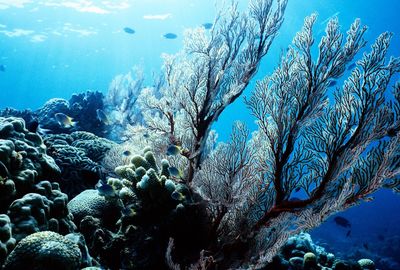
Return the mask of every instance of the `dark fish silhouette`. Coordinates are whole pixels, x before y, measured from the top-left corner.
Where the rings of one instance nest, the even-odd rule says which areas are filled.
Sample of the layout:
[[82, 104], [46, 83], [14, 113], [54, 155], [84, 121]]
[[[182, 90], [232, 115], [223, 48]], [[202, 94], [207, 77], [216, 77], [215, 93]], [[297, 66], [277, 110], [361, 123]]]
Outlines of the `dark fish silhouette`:
[[363, 243], [363, 247], [367, 250], [369, 250], [369, 247], [367, 243]]
[[334, 218], [334, 222], [339, 226], [341, 226], [347, 228], [351, 228], [351, 224], [350, 224], [349, 220], [346, 219], [346, 218], [339, 216], [338, 216]]
[[351, 230], [350, 230], [346, 233], [346, 237], [350, 237], [351, 233]]
[[122, 154], [125, 156], [130, 156], [132, 154], [129, 150], [125, 150]]
[[380, 233], [377, 237], [379, 241], [384, 241], [385, 239], [385, 237], [381, 234]]
[[356, 67], [356, 63], [354, 63], [350, 64], [347, 68], [347, 70], [351, 70]]
[[212, 28], [213, 27], [213, 23], [206, 22], [208, 23], [203, 23], [202, 26], [206, 29], [208, 30]]
[[173, 33], [167, 33], [163, 35], [164, 38], [169, 39], [176, 39], [177, 37], [177, 35]]
[[328, 86], [331, 87], [335, 86], [337, 83], [337, 81], [333, 80], [329, 82]]
[[1, 64], [0, 66], [0, 70], [1, 72], [5, 72], [6, 68], [5, 69], [5, 65]]
[[135, 30], [131, 28], [127, 27], [123, 28], [124, 32], [128, 33], [129, 34], [134, 34], [135, 32]]

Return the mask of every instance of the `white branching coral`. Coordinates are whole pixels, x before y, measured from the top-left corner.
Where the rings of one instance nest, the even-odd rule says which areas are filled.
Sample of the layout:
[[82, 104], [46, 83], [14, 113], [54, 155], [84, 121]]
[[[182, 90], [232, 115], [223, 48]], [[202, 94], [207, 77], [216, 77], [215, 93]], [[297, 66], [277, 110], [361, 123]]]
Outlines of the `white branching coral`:
[[[257, 83], [254, 92], [245, 102], [257, 121], [258, 129], [251, 134], [243, 124], [235, 123], [230, 142], [215, 144], [216, 138], [210, 128], [225, 109], [240, 96], [257, 70], [261, 60], [267, 52], [282, 23], [287, 1], [253, 0], [247, 13], [240, 13], [235, 3], [223, 12], [219, 13], [210, 31], [200, 28], [187, 31], [183, 51], [175, 55], [164, 55], [164, 77], [152, 87], [142, 90], [137, 102], [143, 115], [143, 124], [128, 126], [129, 144], [141, 147], [149, 144], [163, 159], [169, 147], [175, 152], [168, 157], [169, 163], [180, 170], [176, 180], [185, 185], [197, 199], [194, 205], [205, 205], [209, 216], [207, 245], [202, 252], [198, 263], [191, 265], [197, 269], [247, 267], [252, 256], [259, 254], [258, 267], [271, 259], [290, 235], [317, 226], [332, 214], [343, 210], [364, 200], [371, 200], [370, 194], [383, 186], [400, 190], [399, 164], [400, 149], [400, 81], [394, 85], [392, 93], [388, 91], [394, 75], [400, 72], [400, 58], [386, 58], [392, 34], [383, 32], [368, 51], [355, 63], [354, 58], [367, 43], [363, 38], [367, 28], [356, 19], [345, 35], [341, 32], [337, 18], [330, 19], [317, 48], [314, 45], [313, 29], [317, 19], [316, 14], [306, 18], [302, 29], [296, 36], [273, 73]], [[180, 269], [184, 267], [173, 261], [174, 240], [170, 240], [166, 259], [171, 268]], [[292, 196], [297, 192], [303, 195], [298, 198]], [[346, 72], [349, 77], [342, 83]]]
[[117, 75], [111, 82], [106, 96], [104, 101], [106, 109], [107, 119], [101, 119], [106, 121], [106, 124], [113, 127], [111, 131], [111, 138], [121, 142], [121, 137], [124, 129], [129, 125], [134, 125], [142, 123], [142, 115], [139, 107], [137, 103], [138, 98], [144, 86], [144, 77], [143, 70], [137, 67], [136, 67], [126, 74]]
[[[286, 0], [269, 1], [261, 0], [253, 0], [250, 5], [249, 12], [241, 14], [238, 10], [237, 3], [218, 14], [211, 31], [207, 32], [202, 28], [187, 31], [185, 41], [184, 50], [177, 55], [164, 57], [164, 63], [165, 83], [160, 92], [160, 96], [145, 94], [141, 99], [145, 108], [152, 117], [156, 116], [157, 121], [150, 122], [150, 128], [167, 132], [172, 143], [181, 143], [187, 150], [186, 155], [189, 161], [189, 166], [186, 177], [186, 182], [191, 182], [203, 159], [205, 145], [212, 125], [218, 118], [224, 109], [241, 95], [256, 72], [260, 62], [267, 52], [283, 21], [283, 14], [287, 4]], [[182, 115], [182, 121], [176, 121], [177, 115]], [[158, 126], [161, 121], [163, 127]], [[178, 129], [177, 125], [181, 125]]]

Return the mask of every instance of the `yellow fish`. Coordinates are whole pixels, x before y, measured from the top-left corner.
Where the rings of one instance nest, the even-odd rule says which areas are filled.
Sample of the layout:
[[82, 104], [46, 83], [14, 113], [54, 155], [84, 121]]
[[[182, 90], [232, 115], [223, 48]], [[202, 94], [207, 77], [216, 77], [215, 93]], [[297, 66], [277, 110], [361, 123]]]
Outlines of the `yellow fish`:
[[74, 119], [62, 113], [56, 113], [55, 116], [55, 118], [60, 126], [64, 128], [70, 128], [75, 126], [76, 124], [76, 122], [72, 121]]

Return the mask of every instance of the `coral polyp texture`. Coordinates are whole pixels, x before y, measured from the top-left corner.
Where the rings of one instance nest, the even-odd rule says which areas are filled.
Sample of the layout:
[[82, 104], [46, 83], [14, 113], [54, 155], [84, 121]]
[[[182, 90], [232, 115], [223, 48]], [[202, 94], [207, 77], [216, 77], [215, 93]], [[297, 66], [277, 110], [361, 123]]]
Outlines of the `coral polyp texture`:
[[18, 243], [14, 250], [11, 252], [3, 266], [3, 270], [24, 269], [44, 270], [46, 269], [75, 270], [80, 268], [82, 257], [80, 250], [77, 244], [63, 236], [53, 232], [45, 231], [35, 233], [28, 236]]

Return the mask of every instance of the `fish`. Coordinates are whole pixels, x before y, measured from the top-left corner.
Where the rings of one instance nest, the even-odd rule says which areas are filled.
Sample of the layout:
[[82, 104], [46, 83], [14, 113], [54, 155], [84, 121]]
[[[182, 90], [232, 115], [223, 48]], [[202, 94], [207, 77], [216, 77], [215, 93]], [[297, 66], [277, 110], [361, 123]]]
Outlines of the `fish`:
[[98, 180], [100, 181], [96, 184], [96, 188], [100, 196], [109, 197], [116, 197], [117, 195], [115, 190], [114, 187], [108, 184], [102, 180]]
[[174, 200], [181, 201], [185, 199], [185, 196], [181, 193], [177, 191], [173, 191], [175, 192], [172, 192], [171, 197]]
[[207, 30], [211, 29], [213, 27], [213, 23], [207, 22], [205, 23], [203, 23], [202, 26]]
[[132, 154], [131, 151], [127, 150], [125, 150], [122, 154], [125, 156], [130, 156]]
[[357, 66], [356, 63], [354, 63], [350, 64], [347, 68], [347, 70], [351, 70], [355, 68]]
[[333, 80], [329, 82], [328, 86], [331, 87], [335, 86], [337, 83], [337, 81]]
[[110, 121], [106, 114], [105, 114], [103, 110], [99, 109], [96, 110], [97, 118], [98, 120], [106, 125], [109, 125], [110, 123]]
[[177, 177], [182, 177], [182, 173], [181, 170], [178, 169], [178, 168], [171, 166], [173, 167], [168, 167], [168, 171], [170, 174], [171, 175]]
[[121, 211], [123, 216], [130, 217], [132, 217], [136, 215], [136, 211], [131, 207], [129, 206], [124, 207]]
[[136, 33], [135, 32], [135, 30], [129, 27], [124, 27], [123, 29], [125, 33], [132, 34]]
[[369, 247], [367, 243], [363, 243], [363, 247], [367, 250], [369, 250]]
[[76, 122], [72, 121], [74, 119], [68, 116], [63, 113], [56, 113], [54, 116], [59, 125], [64, 128], [70, 128], [75, 126], [76, 124]]
[[164, 38], [169, 39], [176, 39], [177, 37], [177, 35], [173, 33], [167, 33], [163, 35]]
[[350, 237], [351, 233], [351, 230], [350, 230], [346, 233], [346, 237]]
[[341, 226], [347, 228], [351, 228], [351, 223], [346, 218], [339, 216], [338, 216], [334, 218], [334, 222], [339, 226]]
[[176, 145], [170, 144], [172, 145], [169, 145], [166, 152], [167, 156], [175, 156], [181, 153], [181, 147], [180, 147]]
[[146, 133], [143, 134], [143, 137], [147, 139], [150, 137], [150, 134], [146, 132]]
[[0, 65], [0, 70], [1, 72], [5, 72], [6, 70], [6, 69], [5, 65], [1, 64]]

